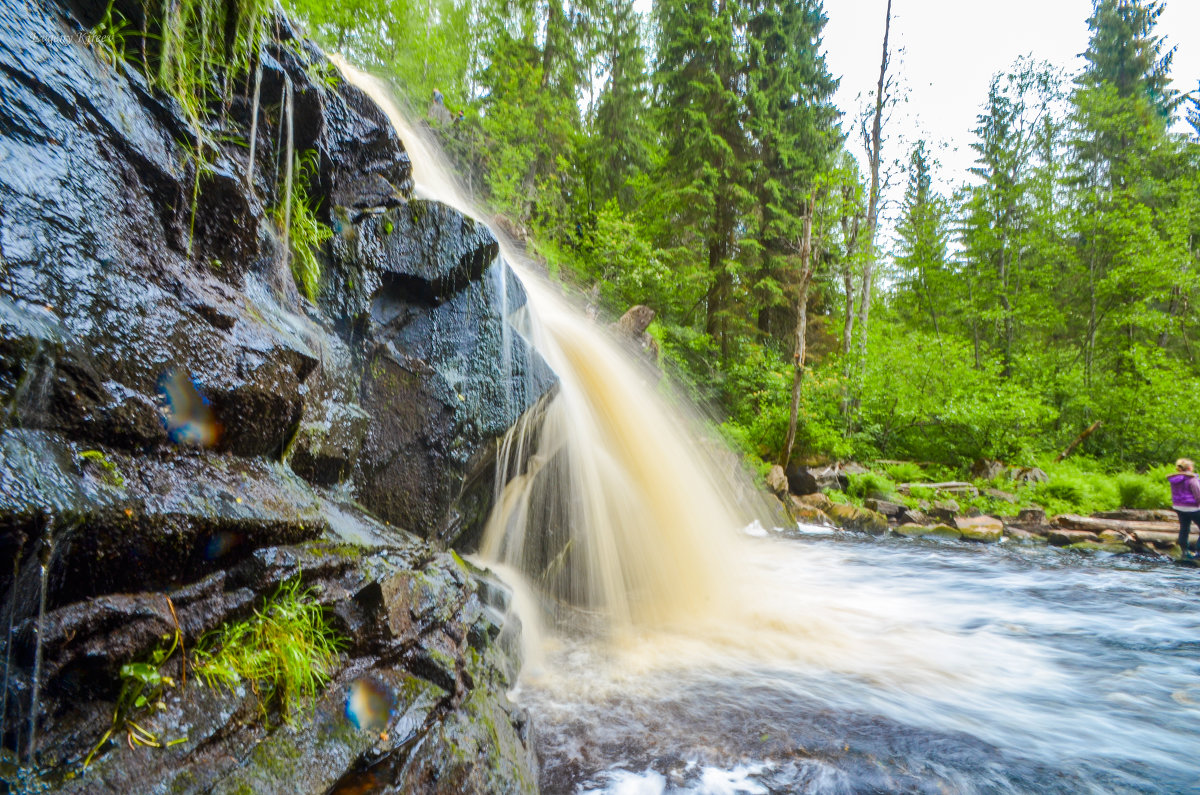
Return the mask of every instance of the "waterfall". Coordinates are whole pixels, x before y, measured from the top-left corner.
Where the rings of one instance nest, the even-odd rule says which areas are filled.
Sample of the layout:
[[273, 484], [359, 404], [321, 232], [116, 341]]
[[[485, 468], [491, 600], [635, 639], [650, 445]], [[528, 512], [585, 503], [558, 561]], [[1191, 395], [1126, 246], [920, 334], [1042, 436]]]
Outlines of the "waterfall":
[[245, 180], [248, 191], [253, 192], [253, 177], [255, 166], [256, 144], [262, 77], [262, 57], [258, 55], [258, 62], [255, 73], [255, 80], [252, 99], [250, 132], [249, 133], [249, 150]]
[[286, 160], [284, 185], [282, 229], [284, 259], [285, 263], [291, 263], [290, 234], [291, 206], [292, 198], [294, 155], [293, 102], [293, 86], [290, 78], [285, 73], [284, 80], [284, 104], [286, 140], [285, 155]]
[[[516, 327], [559, 376], [559, 388], [549, 403], [518, 424], [500, 445], [496, 475], [500, 489], [479, 550], [484, 561], [522, 572], [550, 605], [572, 615], [595, 614], [608, 629], [673, 624], [709, 616], [732, 602], [727, 586], [740, 555], [736, 530], [752, 520], [733, 509], [739, 472], [722, 473], [692, 439], [686, 408], [669, 404], [654, 389], [658, 376], [636, 361], [615, 337], [589, 320], [538, 273], [498, 229], [501, 254], [527, 293], [527, 310]], [[434, 144], [407, 122], [381, 82], [335, 59], [346, 79], [369, 95], [388, 115], [411, 157], [417, 196], [441, 201], [478, 220], [487, 218], [461, 189]]]

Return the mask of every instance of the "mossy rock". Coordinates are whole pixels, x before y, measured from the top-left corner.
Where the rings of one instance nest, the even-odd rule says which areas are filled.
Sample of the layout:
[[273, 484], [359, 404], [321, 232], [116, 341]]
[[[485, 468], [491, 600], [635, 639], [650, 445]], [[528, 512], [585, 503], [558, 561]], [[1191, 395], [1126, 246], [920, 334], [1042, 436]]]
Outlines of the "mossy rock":
[[912, 524], [905, 524], [893, 529], [895, 533], [908, 537], [931, 537], [957, 540], [961, 538], [960, 532], [955, 528], [942, 524], [931, 526]]
[[1083, 551], [1088, 552], [1103, 552], [1113, 554], [1128, 554], [1131, 550], [1126, 544], [1115, 542], [1096, 542], [1084, 541], [1067, 546], [1066, 549]]
[[1010, 527], [1005, 528], [1005, 539], [1011, 542], [1023, 544], [1038, 545], [1044, 545], [1048, 544], [1047, 538], [1043, 535], [1018, 528]]
[[821, 492], [799, 496], [792, 495], [791, 499], [794, 505], [801, 505], [813, 508], [828, 514], [830, 508], [834, 503], [827, 495]]
[[827, 527], [832, 525], [833, 523], [829, 516], [824, 512], [814, 507], [802, 504], [794, 504], [791, 512], [793, 517], [796, 522], [805, 524], [823, 526]]
[[886, 517], [874, 511], [849, 505], [839, 504], [831, 504], [827, 514], [835, 525], [851, 530], [857, 530], [867, 532], [873, 535], [879, 535], [887, 532], [888, 526]]
[[979, 517], [961, 517], [956, 520], [961, 537], [966, 540], [983, 543], [996, 543], [1003, 537], [1003, 523], [998, 519], [988, 516]]

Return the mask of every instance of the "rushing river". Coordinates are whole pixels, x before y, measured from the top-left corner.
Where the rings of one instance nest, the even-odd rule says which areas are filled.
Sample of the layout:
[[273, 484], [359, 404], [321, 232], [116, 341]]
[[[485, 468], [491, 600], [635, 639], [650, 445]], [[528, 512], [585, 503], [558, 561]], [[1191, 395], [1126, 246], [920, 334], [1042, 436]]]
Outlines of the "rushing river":
[[752, 577], [742, 598], [768, 601], [741, 605], [739, 626], [704, 625], [592, 642], [585, 638], [549, 641], [543, 658], [530, 663], [516, 696], [535, 716], [544, 792], [693, 793], [1035, 793], [1200, 792], [1200, 575], [1194, 570], [1124, 557], [1087, 557], [1052, 549], [815, 534], [752, 539], [744, 566]]
[[[1127, 557], [1093, 557], [1043, 548], [870, 538], [811, 529], [780, 536], [760, 531], [733, 535], [747, 520], [747, 487], [697, 445], [689, 407], [665, 401], [653, 372], [536, 274], [537, 268], [500, 234], [501, 250], [529, 301], [510, 310], [514, 325], [560, 377], [556, 396], [543, 413], [517, 425], [498, 453], [496, 503], [481, 545], [481, 562], [510, 573], [526, 628], [527, 660], [514, 698], [529, 707], [535, 722], [543, 790], [549, 793], [1071, 793], [1200, 793], [1200, 573]], [[400, 113], [382, 82], [338, 61], [344, 76], [381, 104], [411, 154], [417, 193], [486, 219], [458, 185], [435, 144]], [[499, 267], [500, 295], [518, 291]], [[554, 616], [555, 626], [539, 632], [541, 616]]]

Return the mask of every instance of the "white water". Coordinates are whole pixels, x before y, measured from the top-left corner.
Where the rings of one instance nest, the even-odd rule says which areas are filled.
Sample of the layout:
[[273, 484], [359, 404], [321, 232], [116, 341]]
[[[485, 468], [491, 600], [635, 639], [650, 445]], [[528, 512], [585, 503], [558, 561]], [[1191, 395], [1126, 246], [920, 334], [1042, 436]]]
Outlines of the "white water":
[[[530, 310], [518, 326], [562, 378], [561, 391], [534, 429], [521, 427], [504, 442], [501, 490], [481, 554], [518, 588], [527, 625], [548, 602], [557, 621], [552, 630], [526, 639], [537, 645], [516, 696], [534, 712], [545, 791], [636, 793], [693, 792], [1200, 792], [1200, 619], [1200, 586], [1193, 574], [1113, 559], [1088, 559], [1053, 551], [795, 533], [783, 539], [730, 508], [734, 498], [679, 422], [623, 351], [521, 263], [508, 245], [504, 252], [528, 292]], [[418, 193], [481, 218], [432, 147], [403, 119], [376, 80], [343, 70], [386, 108], [412, 157]]]

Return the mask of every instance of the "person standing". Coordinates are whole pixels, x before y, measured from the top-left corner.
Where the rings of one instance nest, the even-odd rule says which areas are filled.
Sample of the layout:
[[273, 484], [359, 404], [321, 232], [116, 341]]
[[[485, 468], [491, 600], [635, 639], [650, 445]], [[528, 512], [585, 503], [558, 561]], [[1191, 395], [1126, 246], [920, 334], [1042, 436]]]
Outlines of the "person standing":
[[1176, 463], [1176, 472], [1167, 478], [1171, 487], [1172, 507], [1179, 517], [1180, 528], [1178, 541], [1185, 559], [1193, 559], [1188, 550], [1188, 542], [1190, 525], [1195, 522], [1197, 526], [1198, 539], [1200, 539], [1200, 480], [1195, 473], [1193, 460], [1181, 457]]

